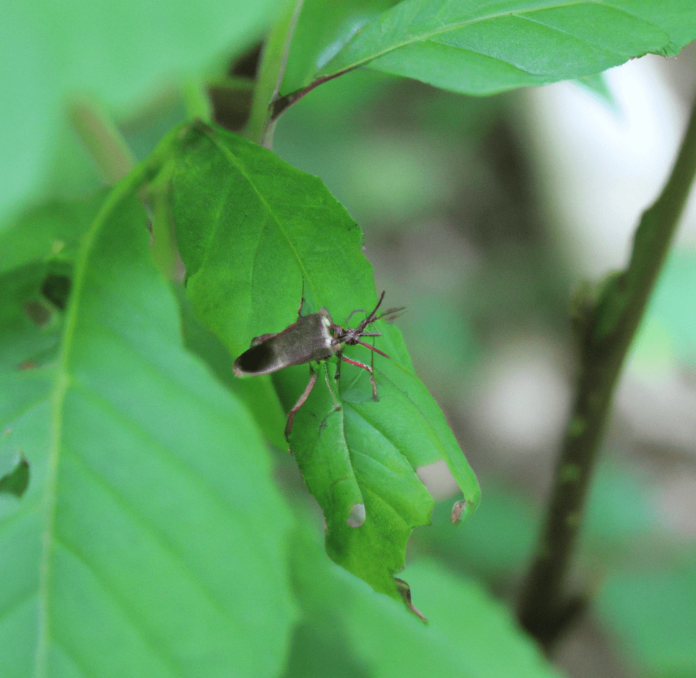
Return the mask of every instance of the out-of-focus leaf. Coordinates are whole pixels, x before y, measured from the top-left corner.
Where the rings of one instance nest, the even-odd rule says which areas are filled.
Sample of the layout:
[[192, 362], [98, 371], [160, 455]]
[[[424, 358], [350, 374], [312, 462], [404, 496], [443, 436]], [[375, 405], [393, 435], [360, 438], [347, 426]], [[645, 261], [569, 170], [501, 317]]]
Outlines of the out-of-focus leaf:
[[[558, 675], [544, 660], [534, 643], [517, 628], [510, 611], [484, 591], [480, 585], [470, 580], [457, 577], [434, 562], [426, 559], [408, 566], [405, 575], [418, 593], [415, 604], [428, 617], [429, 623], [425, 625], [388, 598], [378, 596], [361, 582], [347, 577], [340, 569], [320, 559], [316, 542], [304, 534], [299, 536], [294, 548], [295, 578], [299, 600], [305, 611], [305, 624], [327, 645], [333, 644], [341, 654], [348, 654], [358, 676], [368, 675], [374, 678], [394, 678], [406, 676], [499, 678], [503, 676], [538, 678]], [[332, 674], [325, 670], [310, 675], [321, 678]], [[296, 671], [287, 673], [287, 677], [303, 675]], [[294, 648], [293, 652], [299, 664], [298, 649]]]
[[634, 477], [630, 469], [615, 463], [605, 463], [600, 465], [595, 474], [590, 492], [585, 519], [586, 524], [583, 530], [583, 546], [596, 554], [602, 554], [605, 558], [612, 555], [626, 560], [629, 556], [632, 544], [635, 550], [645, 548], [645, 538], [654, 535], [659, 526], [657, 517], [646, 497], [647, 487]]
[[[439, 556], [451, 567], [475, 575], [482, 580], [496, 584], [521, 579], [536, 548], [543, 517], [542, 507], [512, 484], [502, 484], [499, 479], [483, 477], [481, 482], [485, 500], [474, 516], [456, 531], [447, 521], [451, 508], [451, 501], [440, 502], [435, 509], [432, 526], [416, 533], [416, 545]], [[606, 568], [618, 565], [624, 567], [643, 555], [642, 562], [655, 560], [650, 550], [660, 525], [645, 496], [647, 490], [628, 468], [613, 461], [600, 465], [595, 474], [582, 527], [580, 557], [588, 556], [593, 564], [600, 560]]]
[[672, 254], [666, 263], [651, 300], [632, 353], [634, 365], [648, 369], [667, 364], [675, 360], [696, 366], [696, 306], [693, 302], [696, 292], [696, 251], [687, 250]]
[[44, 364], [54, 358], [57, 350], [63, 318], [41, 293], [42, 284], [51, 269], [46, 263], [35, 263], [17, 269], [0, 276], [0, 368], [0, 374], [17, 370], [33, 368]]
[[254, 416], [257, 424], [269, 442], [280, 448], [287, 447], [282, 433], [285, 423], [285, 415], [276, 397], [268, 380], [240, 380], [234, 377], [232, 369], [233, 361], [225, 345], [196, 319], [190, 302], [182, 287], [177, 287], [177, 297], [179, 301], [182, 319], [184, 340], [187, 348], [202, 359], [223, 383], [243, 401]]
[[119, 198], [117, 192], [107, 203], [90, 230], [78, 260], [59, 362], [54, 368], [9, 373], [0, 383], [0, 451], [19, 450], [31, 463], [33, 477], [21, 502], [0, 506], [4, 520], [0, 528], [0, 649], [3, 678], [89, 674], [107, 678], [253, 675], [275, 676], [282, 661], [295, 608], [289, 590], [285, 551], [290, 517], [272, 481], [268, 454], [248, 412], [182, 347], [176, 301], [151, 261], [143, 207], [135, 197]]
[[282, 93], [292, 92], [308, 84], [316, 72], [333, 57], [360, 28], [376, 17], [383, 11], [396, 4], [399, 0], [343, 0], [339, 3], [329, 0], [305, 0], [293, 37], [283, 82]]
[[632, 662], [637, 658], [643, 664], [645, 675], [663, 678], [689, 678], [696, 675], [696, 644], [693, 639], [696, 626], [696, 557], [692, 556], [677, 566], [661, 571], [617, 571], [609, 576], [597, 600], [598, 607], [603, 618]]
[[[356, 308], [371, 309], [377, 303], [370, 264], [361, 252], [361, 230], [318, 180], [289, 166], [268, 151], [231, 134], [196, 124], [182, 140], [182, 155], [172, 182], [174, 216], [180, 248], [187, 270], [187, 289], [196, 314], [237, 355], [247, 348], [252, 337], [282, 330], [295, 321], [303, 289], [306, 302], [305, 313], [326, 306], [340, 323]], [[327, 550], [332, 558], [382, 592], [399, 597], [392, 575], [403, 566], [406, 541], [413, 527], [429, 523], [433, 501], [415, 473], [418, 468], [444, 459], [468, 500], [466, 514], [474, 510], [480, 497], [477, 482], [437, 404], [415, 375], [398, 328], [378, 320], [374, 329], [383, 333], [376, 342], [392, 359], [376, 356], [374, 365], [380, 401], [374, 403], [368, 374], [356, 367], [346, 364], [336, 393], [343, 407], [337, 412], [322, 377], [297, 417], [290, 443], [308, 487], [323, 508], [327, 523]], [[307, 383], [307, 368], [302, 366], [277, 374], [288, 408]], [[346, 351], [355, 360], [370, 360], [366, 348]]]
[[649, 52], [672, 56], [696, 36], [696, 18], [691, 0], [672, 0], [666, 3], [655, 3], [650, 0], [616, 0], [612, 2], [574, 2], [560, 5], [552, 0], [487, 0], [483, 2], [470, 0], [404, 0], [362, 28], [318, 74], [326, 76], [364, 65], [393, 74], [414, 78], [436, 86], [467, 94], [485, 95], [524, 86], [538, 85], [595, 74]]
[[194, 3], [166, 0], [153, 0], [145, 4], [136, 0], [79, 2], [72, 0], [58, 4], [45, 0], [28, 0], [20, 3], [6, 3], [0, 25], [0, 63], [5, 64], [2, 79], [3, 105], [0, 110], [0, 213], [27, 195], [43, 177], [48, 149], [55, 143], [61, 115], [66, 99], [80, 93], [96, 96], [106, 105], [122, 112], [152, 96], [153, 89], [174, 83], [177, 76], [198, 72], [215, 58], [230, 52], [239, 54], [272, 18], [276, 0], [204, 0]]
[[71, 266], [81, 239], [104, 199], [104, 194], [100, 193], [85, 201], [55, 201], [31, 210], [0, 230], [0, 356], [0, 372], [38, 367], [55, 357], [62, 324], [62, 314], [70, 287]]
[[579, 86], [584, 88], [601, 98], [607, 105], [616, 108], [616, 103], [603, 72], [578, 78], [575, 81]]
[[432, 526], [417, 533], [418, 543], [446, 560], [451, 567], [465, 570], [489, 582], [501, 578], [519, 577], [526, 566], [536, 544], [540, 512], [535, 510], [530, 500], [514, 489], [497, 483], [483, 480], [482, 484], [485, 500], [474, 516], [457, 530], [449, 523], [448, 518], [452, 508], [451, 501], [440, 502], [435, 509]]
[[28, 264], [55, 259], [64, 260], [72, 260], [76, 253], [80, 240], [92, 222], [105, 198], [105, 192], [100, 192], [86, 200], [64, 201], [53, 201], [28, 211], [0, 229], [0, 275]]

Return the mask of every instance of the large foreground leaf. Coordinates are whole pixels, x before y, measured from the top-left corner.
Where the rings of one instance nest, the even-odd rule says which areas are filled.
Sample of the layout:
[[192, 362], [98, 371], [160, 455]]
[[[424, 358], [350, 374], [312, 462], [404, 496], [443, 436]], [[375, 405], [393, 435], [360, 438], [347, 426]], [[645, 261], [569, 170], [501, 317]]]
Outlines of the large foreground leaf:
[[288, 514], [271, 480], [269, 458], [248, 412], [182, 347], [175, 299], [151, 262], [142, 206], [136, 199], [110, 200], [93, 226], [78, 261], [60, 356], [56, 367], [9, 373], [3, 380], [0, 413], [0, 452], [17, 451], [28, 458], [31, 471], [28, 492], [21, 498], [0, 496], [0, 672], [4, 678], [92, 675], [107, 677], [270, 676], [278, 672], [293, 615], [285, 559]]
[[101, 191], [86, 200], [64, 201], [51, 201], [28, 211], [16, 219], [0, 228], [0, 275], [25, 265], [57, 259], [65, 261], [73, 261], [80, 240], [92, 222], [105, 198], [105, 193]]
[[[237, 355], [247, 348], [252, 336], [280, 331], [294, 321], [304, 288], [305, 313], [326, 306], [340, 323], [356, 308], [371, 309], [376, 303], [371, 267], [361, 251], [362, 235], [358, 227], [318, 179], [294, 169], [263, 148], [228, 133], [197, 124], [182, 139], [183, 155], [173, 179], [173, 209], [182, 256], [187, 268], [189, 296], [199, 317]], [[413, 527], [430, 523], [433, 502], [415, 471], [434, 462], [446, 463], [465, 494], [468, 512], [474, 510], [479, 500], [479, 486], [437, 404], [415, 375], [399, 330], [380, 321], [374, 326], [385, 335], [377, 340], [392, 359], [376, 356], [375, 365], [380, 402], [373, 402], [369, 380], [364, 370], [345, 364], [336, 395], [343, 405], [338, 412], [322, 379], [297, 417], [290, 443], [306, 482], [323, 509], [327, 524], [327, 551], [336, 561], [384, 593], [399, 596], [392, 575], [403, 566], [406, 542]], [[307, 383], [307, 367], [302, 365], [279, 374], [286, 407], [290, 406]], [[366, 349], [359, 347], [349, 354], [359, 360], [370, 360]]]
[[524, 86], [538, 85], [594, 74], [646, 53], [674, 55], [688, 42], [696, 38], [696, 14], [691, 0], [669, 0], [665, 2], [642, 0], [569, 1], [560, 3], [553, 0], [405, 0], [362, 28], [321, 71], [319, 75], [330, 75], [363, 65], [393, 74], [414, 78], [436, 86], [462, 93], [484, 95]]
[[72, 266], [80, 240], [89, 227], [105, 197], [102, 192], [86, 201], [64, 202], [54, 201], [31, 210], [0, 230], [0, 358], [0, 373], [44, 364], [55, 357], [62, 325], [62, 315], [70, 285]]

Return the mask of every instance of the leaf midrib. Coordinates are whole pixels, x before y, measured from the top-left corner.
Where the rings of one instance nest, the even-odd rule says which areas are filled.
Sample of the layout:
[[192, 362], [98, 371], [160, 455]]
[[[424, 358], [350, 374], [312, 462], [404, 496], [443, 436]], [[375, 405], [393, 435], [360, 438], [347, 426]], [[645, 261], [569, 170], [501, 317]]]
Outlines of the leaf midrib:
[[[469, 26], [506, 17], [518, 16], [528, 20], [534, 20], [527, 16], [538, 12], [564, 8], [579, 5], [595, 5], [610, 8], [653, 27], [664, 33], [662, 28], [630, 13], [623, 8], [619, 8], [609, 4], [590, 2], [586, 0], [574, 0], [567, 2], [525, 10], [508, 11], [450, 24], [443, 28], [411, 36], [407, 39], [376, 52], [364, 58], [356, 60], [335, 70], [324, 69], [318, 72], [323, 76], [331, 75], [358, 67], [399, 49], [418, 43], [425, 42], [436, 36]], [[352, 43], [358, 39], [361, 34], [357, 32], [353, 37], [343, 48], [341, 52], [350, 48]], [[547, 25], [542, 22], [536, 22], [554, 30], [563, 31]], [[339, 59], [340, 51], [332, 61]], [[394, 9], [389, 11], [396, 11], [400, 5], [396, 5]]]
[[[316, 292], [315, 288], [311, 281], [309, 274], [293, 242], [284, 228], [280, 220], [263, 194], [257, 187], [251, 176], [246, 172], [243, 165], [230, 150], [218, 138], [216, 134], [206, 134], [206, 137], [229, 161], [239, 172], [249, 184], [282, 234], [291, 249], [298, 264], [302, 272], [304, 280], [308, 283], [310, 288]], [[215, 232], [217, 230], [220, 219], [215, 224]]]
[[63, 408], [67, 391], [70, 384], [70, 375], [68, 364], [74, 338], [80, 299], [81, 299], [88, 259], [107, 216], [122, 197], [115, 190], [104, 204], [97, 217], [94, 224], [86, 234], [81, 254], [74, 270], [73, 284], [60, 354], [56, 370], [56, 381], [51, 393], [50, 434], [47, 479], [44, 503], [45, 519], [41, 559], [39, 569], [39, 630], [36, 654], [35, 675], [46, 676], [48, 646], [50, 631], [48, 617], [49, 582], [55, 523], [57, 492], [57, 481], [62, 433]]

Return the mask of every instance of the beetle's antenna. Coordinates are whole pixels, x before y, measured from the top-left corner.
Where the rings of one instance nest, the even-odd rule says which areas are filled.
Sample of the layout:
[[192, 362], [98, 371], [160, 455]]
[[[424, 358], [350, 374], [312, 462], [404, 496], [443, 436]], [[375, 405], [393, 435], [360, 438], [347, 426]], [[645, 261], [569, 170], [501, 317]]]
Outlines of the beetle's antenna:
[[379, 300], [376, 306], [372, 312], [360, 323], [357, 329], [361, 335], [366, 327], [377, 319], [376, 313], [382, 303], [385, 295], [385, 291], [383, 291], [380, 296]]
[[392, 308], [385, 311], [376, 319], [382, 319], [386, 322], [393, 322], [398, 318], [406, 311], [406, 307], [400, 307], [396, 308]]

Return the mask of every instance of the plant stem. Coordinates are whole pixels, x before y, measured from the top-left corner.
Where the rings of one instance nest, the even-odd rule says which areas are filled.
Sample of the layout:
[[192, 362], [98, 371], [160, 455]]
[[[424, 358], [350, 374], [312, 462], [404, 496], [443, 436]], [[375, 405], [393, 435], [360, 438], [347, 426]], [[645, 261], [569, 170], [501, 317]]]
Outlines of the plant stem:
[[314, 89], [320, 85], [346, 74], [357, 68], [357, 66], [326, 76], [321, 76], [303, 88], [290, 93], [274, 100], [271, 113], [271, 120], [276, 121], [285, 110], [290, 106], [308, 94]]
[[596, 304], [588, 306], [581, 323], [580, 370], [575, 400], [558, 462], [543, 535], [523, 589], [518, 612], [520, 623], [548, 652], [582, 607], [580, 596], [571, 597], [565, 590], [568, 572], [583, 514], [586, 496], [616, 384], [629, 347], [638, 327], [665, 258], [696, 173], [696, 101], [685, 136], [669, 179], [658, 199], [643, 215], [636, 231], [630, 262], [626, 270], [611, 277], [604, 286]]
[[259, 71], [254, 92], [249, 120], [244, 131], [244, 136], [269, 148], [272, 146], [274, 124], [271, 119], [271, 112], [272, 106], [278, 95], [284, 74], [293, 33], [303, 4], [303, 0], [296, 0], [287, 4], [285, 11], [278, 22], [273, 27], [264, 44]]
[[182, 83], [181, 93], [188, 119], [200, 119], [207, 123], [212, 122], [212, 108], [205, 84], [198, 78], [190, 77]]
[[113, 185], [129, 173], [135, 164], [135, 157], [119, 130], [103, 109], [89, 101], [83, 100], [73, 106], [70, 115], [72, 123], [81, 140], [87, 148], [107, 184]]

